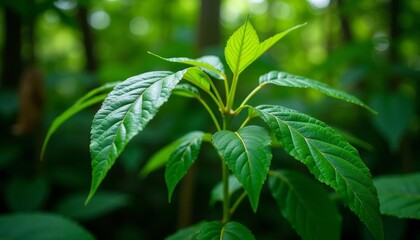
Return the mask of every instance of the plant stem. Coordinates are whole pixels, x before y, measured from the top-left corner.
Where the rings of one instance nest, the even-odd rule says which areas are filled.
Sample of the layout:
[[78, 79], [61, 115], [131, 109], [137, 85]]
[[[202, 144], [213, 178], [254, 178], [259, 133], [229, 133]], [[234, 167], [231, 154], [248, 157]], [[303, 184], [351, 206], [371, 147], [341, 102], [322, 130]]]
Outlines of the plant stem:
[[266, 83], [263, 83], [259, 85], [243, 100], [243, 101], [240, 105], [234, 112], [235, 114], [239, 113], [240, 109], [241, 111], [242, 109], [246, 104], [260, 89], [266, 85]]
[[196, 97], [196, 98], [205, 108], [208, 112], [212, 119], [217, 129], [218, 132], [219, 130], [220, 132], [221, 128], [218, 121], [217, 120], [212, 110], [211, 109], [203, 99], [199, 97]]
[[233, 78], [230, 91], [228, 97], [226, 107], [229, 112], [232, 108], [234, 102], [234, 98], [236, 93], [236, 88], [238, 80], [238, 76], [236, 73]]
[[230, 212], [229, 210], [230, 206], [229, 185], [229, 180], [228, 182], [229, 174], [229, 170], [227, 166], [222, 159], [222, 171], [223, 191], [223, 216], [222, 223], [224, 224], [228, 222], [230, 218]]
[[225, 90], [226, 99], [226, 103], [228, 102], [229, 96], [229, 90], [230, 92], [229, 87], [228, 81], [226, 76], [225, 75], [223, 80], [224, 84]]
[[214, 82], [213, 81], [209, 81], [209, 83], [215, 94], [215, 98], [216, 97], [218, 101], [217, 105], [218, 104], [220, 109], [223, 109], [224, 107], [223, 102], [220, 95], [218, 90], [214, 84]]
[[[207, 90], [203, 89], [212, 99], [219, 108], [222, 109], [224, 108], [223, 102], [216, 97], [210, 90]], [[219, 97], [220, 99], [220, 96]]]
[[244, 120], [244, 121], [239, 128], [240, 129], [246, 126], [246, 124], [253, 118], [249, 116]]
[[236, 209], [242, 201], [247, 195], [247, 192], [244, 191], [237, 199], [234, 204], [233, 203], [231, 210], [230, 208], [229, 214], [232, 215], [235, 211]]
[[[229, 210], [230, 206], [229, 185], [229, 170], [223, 159], [221, 159], [222, 169], [222, 173], [223, 193], [223, 216], [222, 223], [226, 223], [229, 221], [230, 217], [230, 212]], [[230, 115], [224, 115], [223, 118], [223, 129], [226, 130], [230, 129], [231, 122], [232, 118]]]

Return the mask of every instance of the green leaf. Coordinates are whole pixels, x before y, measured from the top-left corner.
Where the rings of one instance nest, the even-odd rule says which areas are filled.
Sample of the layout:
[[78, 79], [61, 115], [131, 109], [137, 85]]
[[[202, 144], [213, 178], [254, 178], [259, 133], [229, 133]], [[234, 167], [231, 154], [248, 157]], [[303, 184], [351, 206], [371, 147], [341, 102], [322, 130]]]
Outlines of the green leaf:
[[90, 149], [92, 161], [92, 182], [90, 192], [88, 197], [86, 203], [91, 199], [98, 187], [125, 147], [131, 139], [141, 131], [152, 118], [157, 114], [159, 107], [167, 101], [173, 89], [182, 78], [186, 70], [183, 70], [176, 73], [159, 71], [157, 72], [148, 72], [130, 78], [117, 85], [104, 101], [100, 109], [96, 114], [92, 124]]
[[208, 222], [203, 224], [200, 229], [199, 233], [196, 240], [255, 240], [255, 238], [249, 229], [237, 222], [229, 222], [224, 225], [217, 221]]
[[197, 236], [201, 227], [204, 223], [204, 222], [200, 223], [199, 223], [186, 228], [184, 228], [178, 231], [174, 234], [164, 239], [167, 240], [196, 240], [197, 238]]
[[84, 102], [94, 96], [100, 93], [109, 93], [116, 85], [120, 83], [120, 81], [116, 81], [118, 82], [113, 82], [107, 83], [101, 86], [91, 90], [86, 94], [80, 98], [75, 102], [75, 105], [80, 104]]
[[306, 25], [306, 23], [303, 23], [290, 28], [282, 32], [277, 34], [272, 37], [267, 39], [259, 44], [257, 53], [256, 54], [254, 58], [254, 60], [258, 59], [258, 58], [276, 43], [290, 32]]
[[[184, 138], [189, 138], [191, 133], [190, 133], [176, 140], [164, 147], [154, 154], [151, 157], [143, 168], [140, 173], [140, 176], [144, 178], [146, 177], [152, 172], [164, 166], [167, 162], [173, 152], [179, 147], [181, 143], [185, 141]], [[206, 133], [202, 136], [202, 141], [210, 142], [211, 136], [210, 134]]]
[[191, 68], [190, 67], [184, 75], [184, 79], [194, 84], [200, 88], [206, 91], [208, 91], [210, 88], [210, 82], [211, 80], [200, 68], [194, 67]]
[[245, 23], [237, 30], [233, 34], [228, 40], [225, 49], [225, 57], [228, 64], [235, 77], [238, 76], [244, 69], [254, 61], [259, 48], [259, 40], [257, 34], [255, 30], [252, 26], [248, 19], [247, 19]]
[[[211, 195], [210, 204], [213, 205], [218, 201], [223, 201], [223, 183], [221, 182], [214, 187], [211, 193]], [[228, 179], [229, 184], [229, 192], [228, 190], [229, 196], [230, 196], [238, 190], [242, 188], [242, 186], [235, 176], [231, 175], [230, 175]]]
[[74, 194], [69, 196], [62, 200], [56, 208], [56, 211], [61, 214], [78, 220], [89, 220], [101, 217], [125, 206], [129, 203], [129, 198], [127, 194], [116, 192], [105, 192], [99, 191], [91, 201], [89, 205], [84, 206], [85, 197], [86, 199], [85, 193], [79, 194]]
[[337, 207], [333, 201], [328, 197], [328, 194], [323, 187], [316, 183], [311, 179], [300, 173], [288, 170], [274, 171], [269, 173], [269, 184], [271, 192], [279, 207], [283, 216], [286, 218], [302, 239], [321, 239], [325, 240], [334, 239], [340, 239], [341, 217]]
[[73, 105], [61, 114], [53, 121], [47, 133], [42, 146], [41, 153], [41, 157], [40, 155], [41, 160], [44, 159], [45, 151], [49, 141], [51, 137], [62, 124], [67, 120], [82, 110], [86, 108], [101, 102], [106, 98], [107, 94], [108, 93], [95, 96], [96, 94], [110, 91], [110, 90], [116, 86], [119, 82], [109, 83], [97, 88], [92, 90], [82, 97]]
[[162, 148], [157, 152], [153, 154], [144, 167], [140, 172], [140, 176], [144, 178], [146, 177], [152, 172], [164, 166], [167, 162], [170, 156], [180, 144], [182, 141], [182, 139], [177, 139], [177, 140]]
[[184, 83], [179, 83], [174, 89], [172, 93], [172, 94], [185, 97], [191, 98], [195, 98], [200, 96], [199, 90], [195, 87], [190, 84]]
[[371, 105], [381, 113], [373, 117], [373, 121], [374, 125], [385, 138], [390, 146], [391, 150], [396, 151], [399, 149], [401, 140], [405, 133], [415, 113], [414, 101], [404, 95], [400, 93], [377, 93], [372, 96]]
[[182, 140], [175, 150], [171, 155], [166, 165], [165, 174], [165, 179], [168, 189], [168, 199], [170, 202], [173, 191], [180, 180], [184, 177], [188, 170], [193, 164], [197, 158], [200, 150], [204, 133], [197, 131], [198, 132], [193, 132], [183, 137]]
[[213, 143], [222, 159], [223, 159], [229, 168], [242, 185], [248, 194], [251, 205], [255, 212], [257, 209], [259, 200], [259, 196], [269, 168], [270, 166], [272, 155], [270, 147], [271, 140], [267, 132], [264, 128], [257, 126], [247, 126], [235, 132], [225, 130], [217, 132], [213, 135]]
[[383, 239], [383, 229], [379, 209], [379, 203], [370, 172], [361, 159], [356, 149], [351, 146], [344, 138], [324, 123], [307, 115], [280, 106], [262, 105], [255, 108], [261, 118], [269, 125], [286, 152], [306, 165], [314, 176], [320, 181], [330, 186], [337, 191], [342, 199], [367, 227], [377, 239]]
[[386, 215], [395, 216], [401, 218], [407, 218], [420, 219], [420, 173], [412, 173], [414, 174], [400, 175], [382, 176], [374, 179], [374, 183], [377, 189], [380, 203], [381, 212]]
[[85, 240], [91, 240], [96, 239], [89, 232], [77, 223], [72, 220], [68, 219], [56, 214], [46, 213], [26, 213], [24, 214], [14, 214], [0, 215], [0, 238], [3, 239], [26, 240], [72, 240], [76, 239]]
[[211, 76], [221, 80], [227, 77], [225, 76], [224, 71], [224, 67], [222, 63], [218, 57], [216, 56], [211, 55], [203, 56], [199, 58], [195, 59], [185, 58], [186, 57], [169, 58], [165, 58], [153, 53], [149, 52], [148, 53], [161, 59], [166, 61], [186, 64], [194, 66], [199, 67], [211, 75]]
[[201, 67], [203, 71], [204, 71], [208, 74], [214, 78], [221, 80], [224, 80], [222, 79], [226, 78], [225, 73], [224, 66], [222, 62], [219, 57], [210, 55], [206, 55], [208, 56], [203, 56], [197, 59], [197, 61], [209, 64], [214, 67], [218, 71], [215, 71], [207, 67]]
[[15, 211], [32, 211], [40, 209], [45, 203], [47, 201], [50, 189], [49, 190], [49, 185], [46, 179], [38, 176], [39, 177], [23, 178], [18, 176], [14, 176], [11, 180], [6, 186], [4, 192], [4, 198], [5, 202], [10, 210]]
[[264, 75], [260, 76], [259, 80], [260, 84], [272, 84], [280, 86], [288, 87], [303, 88], [310, 88], [318, 91], [328, 96], [332, 97], [352, 103], [360, 106], [365, 108], [373, 113], [377, 113], [357, 98], [345, 92], [335, 89], [331, 87], [326, 84], [313, 80], [299, 76], [297, 76], [284, 72], [272, 71]]

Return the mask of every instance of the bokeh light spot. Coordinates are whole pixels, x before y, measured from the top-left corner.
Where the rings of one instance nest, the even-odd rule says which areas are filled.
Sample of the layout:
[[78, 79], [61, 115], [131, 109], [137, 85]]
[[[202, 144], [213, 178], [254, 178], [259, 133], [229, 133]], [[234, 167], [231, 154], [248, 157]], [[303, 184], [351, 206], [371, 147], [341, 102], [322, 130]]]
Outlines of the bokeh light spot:
[[149, 21], [146, 18], [139, 16], [134, 18], [130, 21], [129, 29], [130, 27], [130, 32], [134, 35], [141, 36], [143, 36], [147, 35], [150, 31], [150, 25]]
[[254, 14], [259, 15], [266, 13], [268, 9], [268, 3], [264, 0], [249, 0], [249, 11]]
[[70, 10], [74, 9], [77, 5], [77, 2], [74, 0], [58, 0], [54, 2], [54, 5], [58, 8], [62, 10]]
[[328, 7], [329, 3], [330, 5], [330, 0], [308, 0], [311, 6], [317, 9], [322, 9]]
[[94, 28], [100, 30], [106, 29], [110, 24], [111, 20], [110, 17], [107, 12], [106, 12], [102, 10], [97, 10], [99, 11], [95, 11], [90, 15], [89, 20], [89, 24]]
[[382, 32], [377, 32], [373, 35], [372, 40], [372, 41], [374, 45], [375, 50], [382, 52], [386, 51], [389, 47], [389, 40], [386, 34]]
[[274, 2], [272, 7], [271, 10], [271, 14], [274, 18], [279, 19], [286, 19], [290, 18], [293, 12], [293, 10], [291, 6], [287, 3], [282, 1], [278, 1]]

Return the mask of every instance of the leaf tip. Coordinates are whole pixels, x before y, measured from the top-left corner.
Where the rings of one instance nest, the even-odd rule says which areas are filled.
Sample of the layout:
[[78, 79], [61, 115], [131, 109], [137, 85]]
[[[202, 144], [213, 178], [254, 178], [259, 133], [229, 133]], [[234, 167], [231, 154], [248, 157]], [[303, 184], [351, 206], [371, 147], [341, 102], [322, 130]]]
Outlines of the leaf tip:
[[86, 207], [91, 200], [96, 192], [97, 189], [99, 185], [98, 183], [92, 182], [92, 183], [87, 199], [86, 199], [84, 204]]
[[305, 26], [309, 23], [308, 22], [304, 22], [304, 23], [299, 24], [291, 28], [290, 30], [294, 30]]
[[45, 154], [46, 146], [47, 145], [45, 141], [43, 142], [45, 143], [43, 143], [40, 155], [40, 161], [44, 161]]
[[92, 198], [93, 196], [92, 192], [91, 194], [90, 192], [87, 198], [84, 203], [85, 208], [86, 207]]
[[258, 195], [256, 199], [251, 199], [251, 195], [248, 195], [249, 197], [251, 207], [254, 213], [256, 213], [258, 208], [259, 201], [259, 197]]
[[170, 190], [168, 190], [168, 202], [170, 205], [171, 201], [172, 193], [174, 193]]
[[160, 56], [150, 51], [147, 51], [147, 53], [151, 55], [156, 57], [161, 58]]
[[378, 115], [379, 113], [373, 109], [369, 107], [368, 106], [368, 110], [374, 115]]

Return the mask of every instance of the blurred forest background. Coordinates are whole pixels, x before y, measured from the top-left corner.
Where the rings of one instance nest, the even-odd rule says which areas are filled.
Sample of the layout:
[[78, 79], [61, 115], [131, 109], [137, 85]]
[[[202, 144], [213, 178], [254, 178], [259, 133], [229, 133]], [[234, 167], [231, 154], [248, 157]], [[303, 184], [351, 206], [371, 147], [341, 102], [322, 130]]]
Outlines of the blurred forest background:
[[[136, 1], [132, 0], [2, 0], [0, 14], [0, 161], [0, 210], [2, 214], [35, 211], [61, 214], [77, 221], [99, 239], [161, 239], [182, 227], [206, 219], [217, 219], [221, 213], [219, 204], [209, 205], [210, 191], [220, 180], [220, 166], [213, 149], [209, 145], [200, 156], [193, 174], [175, 192], [172, 203], [168, 204], [163, 168], [143, 179], [138, 174], [148, 158], [158, 149], [191, 130], [212, 131], [206, 112], [197, 107], [197, 103], [174, 96], [142, 133], [132, 141], [102, 184], [98, 193], [87, 207], [83, 206], [90, 184], [89, 134], [91, 121], [98, 106], [85, 110], [69, 120], [53, 135], [44, 160], [39, 160], [41, 143], [52, 120], [88, 91], [104, 83], [122, 80], [146, 71], [181, 69], [181, 65], [166, 63], [146, 53], [150, 51], [166, 57], [183, 57], [196, 58], [207, 53], [223, 57], [224, 45], [230, 34], [243, 23], [247, 14], [262, 40], [297, 24], [308, 22], [306, 26], [289, 34], [243, 73], [239, 93], [243, 96], [258, 84], [258, 76], [277, 69], [321, 81], [356, 95], [380, 114], [374, 115], [359, 107], [325, 97], [309, 90], [296, 90], [281, 88], [266, 88], [253, 98], [253, 103], [277, 103], [311, 115], [341, 130], [357, 148], [374, 176], [411, 173], [420, 170], [420, 104], [418, 95], [420, 86], [420, 0], [382, 0], [362, 1], [340, 0], [171, 0]], [[242, 204], [235, 218], [250, 228], [259, 239], [297, 239], [296, 234], [282, 217], [268, 192], [263, 189], [259, 211], [254, 216], [248, 204]], [[386, 239], [420, 239], [417, 221], [384, 216]], [[343, 216], [342, 239], [371, 239], [366, 229], [350, 211], [340, 206]], [[300, 163], [293, 161], [279, 149], [274, 155], [273, 166], [301, 167]]]

